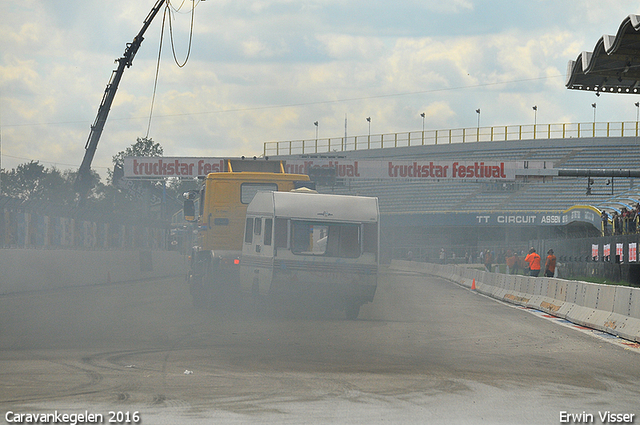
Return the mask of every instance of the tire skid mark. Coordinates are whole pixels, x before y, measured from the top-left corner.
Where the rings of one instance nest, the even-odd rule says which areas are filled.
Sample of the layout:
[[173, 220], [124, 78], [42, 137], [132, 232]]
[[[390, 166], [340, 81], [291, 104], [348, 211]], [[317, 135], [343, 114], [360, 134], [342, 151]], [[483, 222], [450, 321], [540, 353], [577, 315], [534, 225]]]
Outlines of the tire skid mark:
[[[88, 379], [84, 382], [65, 389], [57, 389], [55, 394], [45, 395], [27, 395], [23, 397], [1, 400], [4, 403], [14, 403], [35, 402], [86, 395], [104, 393], [114, 393], [116, 401], [127, 401], [130, 397], [129, 391], [135, 390], [137, 385], [132, 386], [131, 383], [124, 385], [120, 384], [114, 385], [107, 384], [110, 377], [99, 372], [100, 369], [123, 372], [124, 366], [116, 362], [126, 357], [154, 353], [160, 353], [173, 350], [155, 348], [155, 349], [108, 351], [80, 357], [77, 365], [71, 361], [57, 361], [45, 358], [40, 359], [44, 361], [61, 366], [73, 372], [83, 373]], [[155, 368], [141, 368], [136, 366], [135, 369], [158, 372]]]
[[45, 395], [29, 395], [14, 399], [2, 400], [3, 403], [16, 403], [33, 402], [72, 397], [80, 395], [95, 394], [109, 390], [109, 388], [94, 388], [97, 386], [103, 381], [103, 376], [96, 371], [66, 362], [60, 362], [48, 360], [50, 363], [59, 365], [65, 368], [84, 373], [89, 379], [88, 381], [71, 387], [66, 389], [58, 389], [55, 394]]

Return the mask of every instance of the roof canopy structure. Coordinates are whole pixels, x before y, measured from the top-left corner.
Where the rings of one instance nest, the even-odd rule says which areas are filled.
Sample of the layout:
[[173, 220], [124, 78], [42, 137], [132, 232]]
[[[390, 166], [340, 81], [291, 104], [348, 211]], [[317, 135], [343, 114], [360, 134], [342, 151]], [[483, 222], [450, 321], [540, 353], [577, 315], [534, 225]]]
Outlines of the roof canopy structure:
[[569, 89], [594, 91], [598, 93], [602, 92], [640, 94], [640, 15], [629, 15], [621, 24], [616, 35], [603, 35], [596, 44], [593, 52], [581, 52], [575, 61], [569, 61], [568, 68], [566, 86]]

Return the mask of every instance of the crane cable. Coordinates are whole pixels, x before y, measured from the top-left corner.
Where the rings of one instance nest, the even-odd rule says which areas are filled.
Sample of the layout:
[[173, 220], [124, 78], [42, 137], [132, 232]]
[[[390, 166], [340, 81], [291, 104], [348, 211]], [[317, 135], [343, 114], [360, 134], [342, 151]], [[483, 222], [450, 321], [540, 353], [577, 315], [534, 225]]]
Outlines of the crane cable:
[[176, 7], [171, 4], [170, 5], [170, 0], [169, 3], [169, 4], [171, 7], [175, 12], [179, 12], [182, 8], [183, 7], [186, 0], [182, 0], [182, 2], [179, 7], [176, 8]]
[[[172, 17], [170, 9], [170, 1], [167, 2], [166, 13], [168, 10], [169, 16], [169, 26], [171, 43], [174, 60], [177, 66], [181, 68], [185, 66], [189, 58], [191, 50], [193, 33], [194, 21], [195, 9], [196, 5], [195, 0], [192, 0], [190, 31], [188, 49], [184, 62], [180, 64], [177, 58], [175, 49], [175, 45], [172, 27]], [[173, 10], [179, 11], [184, 3], [184, 0], [179, 8]]]
[[177, 9], [171, 5], [171, 1], [167, 0], [167, 2], [163, 16], [157, 62], [154, 81], [154, 85], [149, 116], [147, 131], [145, 137], [145, 139], [149, 137], [151, 123], [157, 90], [163, 40], [165, 24], [167, 15], [169, 16], [170, 39], [171, 41], [172, 49], [174, 60], [180, 69], [185, 66], [190, 56], [194, 24], [194, 14], [196, 5], [195, 0], [192, 0], [193, 5], [191, 11], [191, 16], [190, 31], [188, 51], [184, 61], [181, 65], [176, 58], [175, 47], [171, 22], [171, 8], [176, 12], [179, 12], [183, 6], [186, 0], [183, 0], [181, 4]]

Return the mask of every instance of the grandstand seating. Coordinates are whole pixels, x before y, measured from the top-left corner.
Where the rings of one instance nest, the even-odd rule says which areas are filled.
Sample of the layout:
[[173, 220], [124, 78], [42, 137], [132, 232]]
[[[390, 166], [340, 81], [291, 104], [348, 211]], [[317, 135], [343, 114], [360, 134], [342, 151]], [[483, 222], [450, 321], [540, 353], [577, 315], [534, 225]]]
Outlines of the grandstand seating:
[[[612, 190], [607, 178], [593, 178], [592, 195], [587, 195], [587, 177], [547, 177], [520, 181], [515, 184], [503, 185], [473, 181], [432, 181], [408, 180], [404, 181], [362, 180], [353, 179], [335, 187], [319, 187], [320, 191], [335, 193], [375, 196], [379, 198], [381, 212], [432, 212], [515, 211], [559, 211], [567, 209], [574, 205], [591, 205], [609, 211], [620, 208], [625, 205], [634, 206], [636, 199], [640, 199], [640, 184], [636, 185], [633, 179], [615, 178]], [[524, 141], [484, 142], [392, 148], [347, 152], [340, 152], [341, 156], [353, 159], [379, 159], [383, 158], [404, 159], [509, 161], [520, 160], [553, 162], [554, 168], [577, 169], [638, 169], [640, 162], [640, 141], [633, 137], [619, 138], [543, 139]]]

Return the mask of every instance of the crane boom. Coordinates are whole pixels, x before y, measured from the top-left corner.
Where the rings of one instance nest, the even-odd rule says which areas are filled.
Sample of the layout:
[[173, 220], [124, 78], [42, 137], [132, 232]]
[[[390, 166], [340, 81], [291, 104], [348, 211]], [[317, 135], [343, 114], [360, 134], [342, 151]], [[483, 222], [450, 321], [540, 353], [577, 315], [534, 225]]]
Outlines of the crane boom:
[[75, 182], [75, 189], [79, 196], [80, 202], [83, 202], [92, 185], [90, 173], [91, 165], [100, 138], [119, 84], [125, 69], [131, 66], [134, 58], [143, 40], [143, 36], [150, 24], [167, 0], [158, 0], [144, 21], [142, 28], [131, 43], [127, 43], [125, 51], [122, 57], [116, 60], [118, 67], [113, 71], [110, 79], [107, 85], [94, 123], [91, 127], [91, 130], [85, 146], [85, 152], [84, 157], [77, 174]]

